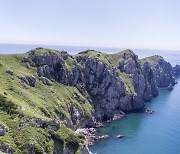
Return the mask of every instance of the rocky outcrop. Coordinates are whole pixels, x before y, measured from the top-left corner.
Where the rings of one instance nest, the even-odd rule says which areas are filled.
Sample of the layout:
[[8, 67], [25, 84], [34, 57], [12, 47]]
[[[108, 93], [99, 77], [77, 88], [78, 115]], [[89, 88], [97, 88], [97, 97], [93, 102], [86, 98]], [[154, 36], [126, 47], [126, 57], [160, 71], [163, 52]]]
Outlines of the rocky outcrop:
[[72, 55], [71, 57], [67, 52], [58, 52], [56, 51], [52, 52], [48, 50], [43, 54], [38, 55], [34, 54], [36, 53], [34, 50], [30, 52], [30, 57], [31, 55], [32, 60], [35, 64], [38, 69], [38, 75], [41, 77], [45, 77], [49, 79], [54, 79], [59, 82], [68, 85], [75, 86], [77, 83], [80, 76], [80, 71], [78, 67], [75, 65], [77, 65], [75, 60], [73, 66], [69, 66], [72, 67], [72, 71], [70, 72], [67, 67], [65, 62], [68, 58], [72, 59]]
[[11, 75], [15, 74], [14, 73], [14, 71], [12, 70], [8, 70], [5, 72]]
[[36, 82], [36, 78], [33, 76], [26, 76], [20, 75], [18, 76], [22, 83], [25, 84], [26, 84], [32, 87], [35, 87]]
[[173, 72], [174, 76], [179, 76], [180, 74], [180, 65], [175, 65], [177, 66], [173, 67]]
[[10, 146], [3, 144], [1, 141], [0, 144], [0, 153], [3, 153], [1, 152], [8, 154], [13, 154], [14, 150], [9, 147]]
[[157, 56], [151, 56], [151, 61], [153, 61], [152, 67], [154, 72], [157, 84], [157, 86], [161, 88], [166, 87], [167, 87], [171, 84], [172, 86], [175, 85], [175, 79], [173, 75], [173, 69], [172, 65], [168, 62], [166, 62], [163, 58], [163, 57], [155, 55]]
[[134, 87], [139, 98], [140, 99], [144, 99], [141, 101], [148, 101], [152, 98], [158, 95], [158, 90], [156, 80], [154, 76], [154, 73], [149, 62], [145, 62], [143, 65], [138, 58], [138, 56], [134, 54], [131, 50], [127, 50], [120, 58], [119, 67], [120, 71], [127, 73], [133, 80]]
[[43, 82], [42, 83], [46, 85], [51, 86], [53, 85], [52, 81], [51, 81], [45, 77], [41, 76], [39, 79]]
[[117, 135], [116, 138], [124, 138], [125, 136], [121, 134], [119, 135]]
[[119, 68], [121, 71], [126, 73], [127, 74], [133, 74], [135, 70], [136, 69], [140, 69], [141, 67], [140, 62], [137, 55], [132, 52], [131, 50], [127, 50], [127, 52], [126, 52], [120, 57], [119, 62]]
[[0, 124], [0, 136], [4, 136], [8, 131], [8, 127], [7, 129], [4, 125]]
[[[109, 118], [113, 118], [113, 116], [117, 111], [118, 109], [123, 107], [126, 108], [123, 104], [119, 103], [120, 102], [120, 98], [125, 95], [125, 86], [123, 82], [115, 75], [116, 72], [114, 70], [114, 74], [113, 74], [108, 67], [97, 59], [87, 59], [85, 62], [84, 74], [84, 78], [83, 80], [90, 94], [94, 100], [93, 99], [95, 110], [98, 112], [95, 112], [95, 117], [99, 118], [101, 120], [109, 120]], [[103, 110], [107, 110], [105, 114]]]
[[155, 111], [151, 109], [147, 109], [146, 108], [145, 113], [150, 114], [156, 113], [155, 112]]
[[158, 95], [159, 93], [157, 84], [154, 72], [149, 62], [145, 62], [143, 65], [143, 67], [142, 74], [144, 75], [145, 83], [145, 87], [144, 91], [143, 98], [145, 101], [148, 101], [152, 98]]

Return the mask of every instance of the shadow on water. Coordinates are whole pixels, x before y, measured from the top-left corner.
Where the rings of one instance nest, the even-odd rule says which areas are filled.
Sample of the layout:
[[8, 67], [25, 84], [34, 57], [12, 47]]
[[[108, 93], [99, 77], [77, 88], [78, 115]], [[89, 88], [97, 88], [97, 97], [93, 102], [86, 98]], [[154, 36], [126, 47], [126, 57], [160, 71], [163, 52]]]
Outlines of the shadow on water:
[[[108, 137], [113, 137], [119, 134], [125, 133], [124, 135], [130, 136], [133, 135], [128, 133], [132, 133], [135, 134], [140, 130], [138, 129], [142, 127], [141, 126], [144, 120], [147, 120], [144, 118], [147, 118], [149, 116], [155, 116], [153, 115], [149, 115], [143, 112], [142, 113], [143, 109], [141, 109], [141, 110], [126, 114], [123, 118], [119, 120], [113, 121], [110, 123], [106, 123], [105, 126], [97, 129], [97, 134], [100, 135], [107, 134], [110, 136]], [[166, 101], [171, 93], [171, 91], [165, 90], [161, 90], [160, 93], [160, 95], [152, 99], [151, 101], [147, 102], [145, 107], [147, 108], [156, 109], [157, 106], [162, 105], [158, 103], [159, 104], [155, 103], [160, 100], [161, 100], [161, 103], [165, 103], [163, 102]]]

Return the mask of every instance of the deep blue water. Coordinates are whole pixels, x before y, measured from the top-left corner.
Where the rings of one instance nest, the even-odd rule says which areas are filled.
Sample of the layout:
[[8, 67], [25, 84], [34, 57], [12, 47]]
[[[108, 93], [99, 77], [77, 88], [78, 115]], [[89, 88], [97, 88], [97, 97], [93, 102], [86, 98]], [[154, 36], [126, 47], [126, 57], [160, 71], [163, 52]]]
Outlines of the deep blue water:
[[[146, 106], [156, 111], [156, 114], [149, 115], [141, 113], [137, 113], [127, 114], [123, 119], [109, 123], [106, 127], [98, 129], [98, 134], [109, 134], [109, 138], [98, 142], [93, 146], [89, 148], [93, 153], [102, 154], [180, 154], [180, 78], [176, 80], [179, 82], [175, 86], [173, 91], [165, 91], [167, 90], [160, 91], [160, 95], [152, 100], [152, 101], [146, 104]], [[6, 54], [23, 53], [28, 51], [39, 46], [61, 50], [67, 50], [70, 54], [74, 54], [87, 49], [95, 49], [103, 52], [112, 53], [118, 52], [123, 49], [112, 48], [82, 47], [63, 46], [33, 45], [22, 45], [4, 44], [0, 44], [0, 54]], [[162, 56], [173, 65], [180, 64], [180, 51], [159, 50], [132, 49], [141, 58], [157, 54]], [[120, 139], [116, 139], [117, 134], [124, 134], [126, 138]]]

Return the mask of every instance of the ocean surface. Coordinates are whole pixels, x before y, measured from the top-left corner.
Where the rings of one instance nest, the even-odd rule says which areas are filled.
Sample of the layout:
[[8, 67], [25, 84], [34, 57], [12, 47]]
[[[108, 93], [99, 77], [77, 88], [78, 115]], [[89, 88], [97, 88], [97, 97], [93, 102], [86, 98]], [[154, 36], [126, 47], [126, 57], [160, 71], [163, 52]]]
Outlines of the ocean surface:
[[[146, 107], [153, 109], [156, 111], [154, 114], [150, 115], [142, 113], [135, 113], [127, 114], [123, 119], [115, 121], [111, 123], [106, 124], [106, 127], [97, 129], [98, 134], [108, 134], [109, 138], [97, 142], [95, 145], [90, 147], [90, 149], [93, 153], [100, 154], [180, 154], [180, 78], [177, 78], [178, 85], [177, 83], [172, 91], [164, 90], [160, 91], [160, 95], [155, 98], [146, 104]], [[123, 50], [123, 48], [110, 48], [88, 47], [59, 46], [37, 45], [28, 45], [0, 44], [0, 54], [11, 54], [24, 53], [34, 48], [39, 47], [44, 47], [51, 48], [59, 50], [64, 50], [68, 51], [72, 55], [87, 49], [93, 49], [104, 52], [110, 53], [114, 53]], [[162, 56], [173, 65], [180, 64], [180, 51], [159, 50], [135, 49], [131, 49], [141, 58], [148, 56], [156, 55], [160, 55]], [[119, 134], [125, 135], [125, 138], [119, 139], [115, 138]]]
[[[38, 45], [20, 44], [6, 44], [0, 43], [0, 54], [16, 54], [28, 52], [28, 51], [37, 47], [42, 47], [46, 48], [55, 49], [60, 51], [65, 50], [63, 51], [68, 51], [68, 53], [72, 55], [84, 51], [88, 49], [92, 49], [103, 52], [110, 53], [116, 53], [121, 51], [125, 49], [126, 48], [119, 48], [97, 47], [79, 46], [71, 46], [45, 45]], [[178, 62], [178, 59], [180, 55], [180, 50], [165, 50], [147, 49], [133, 49], [132, 47], [131, 51], [132, 50], [140, 57], [138, 58], [143, 58], [149, 56], [156, 55], [160, 55], [162, 56], [173, 65], [178, 64], [176, 63], [180, 64], [180, 59]]]

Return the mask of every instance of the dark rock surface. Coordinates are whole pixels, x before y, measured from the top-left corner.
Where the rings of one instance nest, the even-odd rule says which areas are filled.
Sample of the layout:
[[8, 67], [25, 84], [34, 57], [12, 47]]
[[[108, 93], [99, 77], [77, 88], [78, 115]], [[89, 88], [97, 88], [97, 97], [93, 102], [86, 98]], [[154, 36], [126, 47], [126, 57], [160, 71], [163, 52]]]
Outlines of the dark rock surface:
[[11, 75], [15, 74], [14, 73], [14, 71], [12, 70], [8, 70], [5, 72]]
[[173, 75], [173, 69], [172, 65], [168, 62], [167, 62], [162, 58], [164, 57], [158, 56], [152, 56], [152, 60], [156, 63], [153, 65], [152, 65], [156, 80], [157, 84], [157, 86], [161, 88], [164, 87], [168, 87], [171, 83], [171, 85], [175, 85], [175, 79]]
[[116, 136], [118, 137], [116, 138], [124, 138], [125, 136], [121, 134]]
[[28, 85], [32, 87], [35, 87], [36, 82], [36, 78], [33, 76], [26, 76], [20, 75], [18, 76], [22, 83], [26, 83]]
[[42, 83], [46, 85], [51, 86], [53, 85], [52, 81], [51, 81], [45, 77], [41, 76], [43, 77], [38, 78], [42, 81]]
[[0, 124], [0, 136], [4, 136], [8, 131], [8, 127], [7, 129], [4, 125]]
[[147, 109], [146, 108], [145, 113], [150, 114], [156, 113], [155, 112], [155, 111], [151, 109]]
[[2, 150], [4, 152], [2, 153], [9, 154], [13, 154], [14, 150], [13, 152], [13, 148], [12, 150], [8, 145], [4, 145], [4, 144], [0, 142], [0, 154]]
[[173, 73], [175, 76], [179, 76], [180, 74], [180, 65], [176, 65], [173, 69]]
[[135, 54], [130, 50], [129, 50], [123, 54], [120, 58], [119, 63], [119, 69], [123, 72], [127, 73], [128, 74], [134, 74], [135, 69], [140, 69], [141, 67], [140, 62], [137, 55]]

